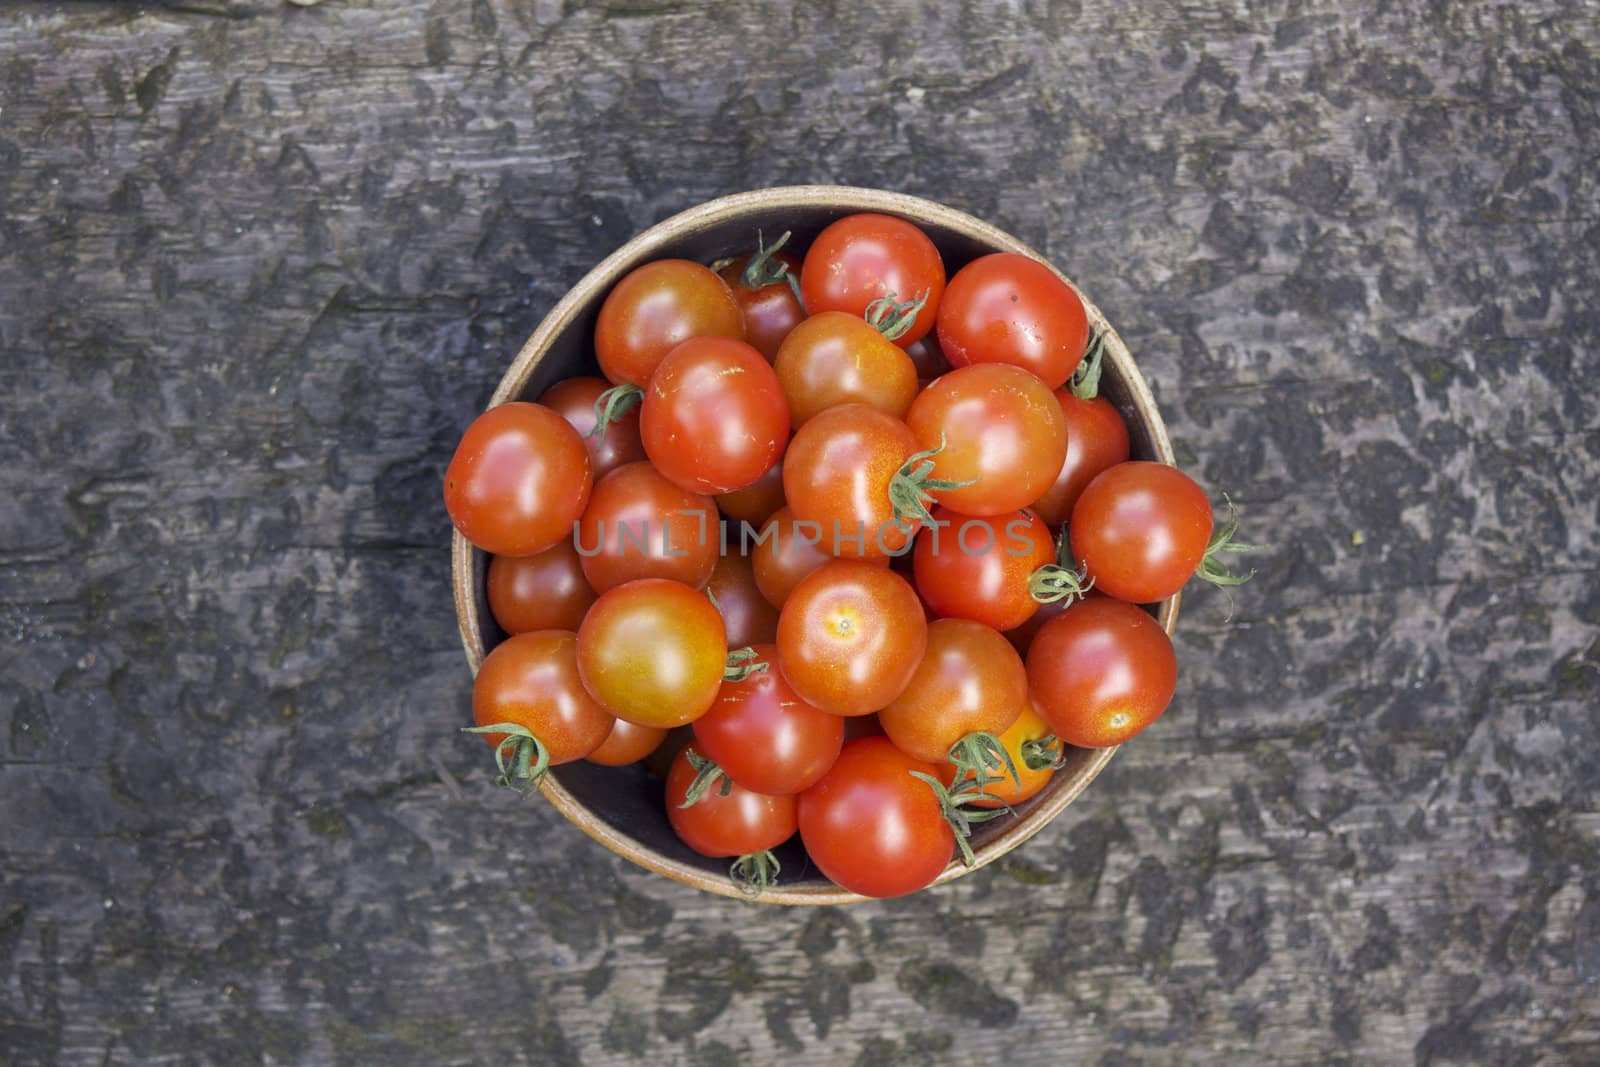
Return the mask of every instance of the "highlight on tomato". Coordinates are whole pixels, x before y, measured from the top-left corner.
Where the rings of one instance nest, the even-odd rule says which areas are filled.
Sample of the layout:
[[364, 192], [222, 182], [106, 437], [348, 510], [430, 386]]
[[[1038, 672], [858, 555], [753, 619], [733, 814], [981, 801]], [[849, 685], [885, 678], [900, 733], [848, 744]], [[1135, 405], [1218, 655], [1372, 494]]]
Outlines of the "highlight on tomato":
[[444, 502], [454, 526], [470, 543], [493, 555], [526, 556], [540, 553], [569, 535], [574, 521], [584, 512], [592, 485], [589, 453], [575, 429], [557, 413], [539, 404], [512, 401], [492, 408], [475, 418], [463, 435], [444, 477]]

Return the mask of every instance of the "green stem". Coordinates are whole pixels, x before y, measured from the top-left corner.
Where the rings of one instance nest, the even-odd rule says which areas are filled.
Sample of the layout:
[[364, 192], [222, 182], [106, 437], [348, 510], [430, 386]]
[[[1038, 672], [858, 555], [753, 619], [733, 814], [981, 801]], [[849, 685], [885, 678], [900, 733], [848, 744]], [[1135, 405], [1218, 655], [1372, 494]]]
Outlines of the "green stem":
[[768, 663], [758, 659], [758, 654], [753, 647], [747, 646], [729, 652], [726, 663], [724, 677], [725, 681], [740, 682], [748, 679], [751, 675], [768, 671], [769, 667]]
[[590, 438], [603, 437], [612, 423], [617, 421], [641, 402], [644, 396], [644, 390], [639, 386], [628, 384], [614, 386], [606, 390], [596, 399], [594, 407], [595, 425], [586, 437]]
[[692, 749], [688, 749], [685, 756], [697, 773], [686, 790], [684, 801], [678, 805], [680, 809], [686, 809], [701, 801], [707, 794], [712, 785], [720, 779], [721, 783], [719, 795], [725, 797], [729, 795], [733, 784], [716, 762], [700, 755]]
[[1067, 756], [1067, 747], [1054, 733], [1043, 737], [1026, 740], [1019, 746], [1024, 765], [1034, 771], [1049, 769], [1054, 770], [1064, 766]]
[[1029, 577], [1029, 591], [1034, 600], [1041, 603], [1051, 603], [1066, 600], [1069, 607], [1073, 598], [1081, 599], [1094, 584], [1094, 580], [1088, 576], [1086, 567], [1075, 567], [1068, 535], [1067, 527], [1063, 526], [1056, 540], [1056, 562], [1039, 568]]
[[932, 526], [934, 521], [927, 505], [938, 502], [932, 494], [954, 490], [975, 484], [975, 479], [960, 481], [937, 479], [932, 477], [936, 456], [943, 452], [947, 444], [946, 434], [941, 433], [939, 445], [935, 448], [917, 452], [909, 456], [889, 482], [889, 495], [894, 519], [904, 529], [914, 529], [918, 526]]
[[969, 775], [981, 790], [989, 784], [1004, 780], [1008, 775], [1017, 787], [1021, 788], [1020, 777], [1009, 752], [994, 734], [983, 731], [976, 731], [961, 738], [949, 749], [948, 757], [956, 770], [956, 782], [964, 781]]
[[971, 868], [976, 866], [975, 856], [969, 842], [973, 824], [989, 820], [1014, 811], [1002, 802], [999, 808], [973, 810], [969, 805], [982, 796], [992, 801], [999, 799], [985, 795], [972, 779], [960, 782], [955, 790], [948, 789], [937, 778], [920, 771], [909, 771], [911, 775], [926, 783], [934, 794], [945, 818], [951, 827], [966, 866]]
[[781, 865], [774, 853], [767, 849], [761, 852], [745, 854], [738, 857], [730, 867], [730, 878], [743, 892], [752, 897], [757, 896], [776, 883], [776, 877], [781, 870]]
[[1104, 351], [1104, 332], [1095, 329], [1091, 334], [1085, 353], [1069, 381], [1068, 386], [1074, 396], [1083, 400], [1093, 400], [1098, 396]]
[[495, 758], [498, 771], [497, 784], [519, 793], [530, 792], [540, 784], [549, 767], [549, 754], [545, 745], [524, 726], [513, 723], [500, 723], [463, 729], [463, 732], [479, 734], [506, 734], [495, 750]]
[[932, 290], [925, 290], [914, 299], [902, 302], [892, 293], [871, 302], [865, 310], [865, 320], [891, 341], [897, 340], [907, 332], [927, 303]]
[[746, 289], [755, 290], [787, 280], [790, 274], [787, 264], [774, 256], [790, 238], [791, 232], [786, 230], [770, 248], [764, 245], [761, 233], [758, 229], [758, 249], [750, 258], [740, 276], [740, 282]]
[[1239, 511], [1228, 496], [1223, 494], [1229, 510], [1229, 519], [1217, 530], [1207, 547], [1204, 555], [1195, 572], [1196, 576], [1219, 587], [1234, 586], [1247, 582], [1256, 573], [1254, 569], [1242, 576], [1233, 575], [1224, 563], [1215, 556], [1224, 553], [1245, 553], [1266, 551], [1266, 546], [1235, 542], [1233, 538], [1237, 532], [1239, 523]]

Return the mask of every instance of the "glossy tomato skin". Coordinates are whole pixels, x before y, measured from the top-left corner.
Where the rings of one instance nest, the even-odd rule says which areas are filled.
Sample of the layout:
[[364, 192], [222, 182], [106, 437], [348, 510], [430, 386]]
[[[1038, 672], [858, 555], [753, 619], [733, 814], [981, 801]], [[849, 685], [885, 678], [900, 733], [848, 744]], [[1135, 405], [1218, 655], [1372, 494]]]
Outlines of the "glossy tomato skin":
[[676, 345], [695, 336], [744, 337], [741, 309], [727, 284], [709, 268], [685, 259], [663, 259], [644, 264], [624, 276], [606, 297], [599, 314], [593, 343], [602, 372], [612, 383], [645, 386], [662, 358]]
[[712, 785], [695, 804], [682, 808], [689, 787], [697, 773], [687, 754], [699, 747], [693, 743], [679, 752], [668, 773], [666, 787], [666, 808], [670, 823], [680, 838], [695, 851], [708, 857], [728, 857], [760, 852], [777, 847], [793, 835], [797, 828], [797, 803], [795, 796], [764, 796], [733, 783], [727, 796], [720, 795], [720, 782]]
[[1101, 748], [1124, 743], [1156, 720], [1168, 707], [1176, 687], [1177, 661], [1170, 639], [1150, 615], [1132, 604], [1106, 597], [1082, 600], [1044, 625], [1033, 639], [1026, 658], [1028, 681], [1041, 713], [1061, 740], [1080, 748]]
[[1021, 625], [1039, 608], [1028, 583], [1037, 569], [1055, 562], [1054, 539], [1047, 525], [1029, 509], [990, 518], [971, 517], [940, 507], [932, 513], [936, 525], [919, 533], [914, 555], [914, 572], [917, 591], [938, 616], [970, 619], [1005, 632]]
[[741, 681], [724, 681], [715, 705], [693, 724], [697, 748], [716, 762], [734, 782], [763, 795], [793, 795], [813, 785], [833, 765], [844, 742], [845, 719], [819, 710], [798, 697], [777, 668], [777, 648], [772, 643], [754, 647], [759, 661], [768, 666]]
[[827, 408], [850, 403], [861, 403], [902, 420], [918, 390], [917, 369], [909, 356], [864, 319], [846, 313], [824, 311], [810, 317], [793, 329], [779, 350], [773, 364], [795, 428]]
[[820, 525], [823, 549], [842, 558], [883, 558], [906, 551], [916, 530], [897, 524], [889, 493], [891, 481], [910, 456], [918, 450], [917, 439], [905, 422], [860, 403], [829, 408], [812, 417], [794, 436], [784, 463], [784, 490], [793, 517]]
[[754, 483], [729, 493], [716, 495], [717, 505], [722, 514], [731, 519], [747, 523], [757, 530], [775, 513], [785, 505], [781, 460], [767, 470]]
[[927, 625], [926, 651], [904, 692], [877, 714], [884, 731], [899, 749], [916, 758], [933, 763], [946, 759], [952, 746], [968, 734], [981, 731], [997, 735], [1009, 728], [1023, 712], [1027, 697], [1027, 676], [1021, 659], [1006, 638], [988, 626], [963, 619], [939, 619]]
[[564, 540], [536, 555], [525, 557], [492, 556], [487, 567], [486, 584], [487, 600], [496, 622], [509, 634], [555, 629], [575, 632], [597, 595], [584, 576], [580, 559], [572, 541]]
[[[605, 740], [614, 722], [613, 716], [589, 695], [581, 683], [577, 667], [576, 638], [571, 632], [553, 630], [513, 635], [494, 648], [481, 663], [473, 688], [473, 712], [477, 726], [511, 723], [526, 727], [546, 748], [552, 766], [587, 757]], [[506, 734], [482, 734], [493, 748], [505, 740]]]
[[[1001, 803], [1015, 806], [1037, 794], [1049, 781], [1056, 769], [1048, 765], [1037, 768], [1028, 767], [1022, 748], [1025, 743], [1050, 737], [1054, 733], [1040, 712], [1036, 701], [1030, 695], [1020, 717], [998, 737], [1009, 755], [1017, 772], [1016, 781], [1008, 774], [1002, 775], [1000, 780], [988, 783], [983, 792], [994, 800], [975, 800], [972, 806], [984, 808], [999, 807]], [[948, 786], [955, 785], [956, 767], [947, 761], [941, 767], [941, 780]]]
[[720, 688], [728, 656], [723, 620], [704, 594], [681, 583], [662, 579], [641, 579], [603, 593], [584, 619], [577, 639], [578, 667], [584, 688], [613, 715], [639, 725], [667, 728], [689, 724], [711, 707]]
[[709, 494], [729, 492], [753, 484], [780, 459], [790, 432], [789, 411], [775, 372], [757, 350], [740, 340], [717, 337], [696, 337], [683, 342], [665, 355], [650, 380], [641, 407], [640, 430], [646, 452], [661, 474], [688, 491]]
[[[769, 363], [774, 359], [779, 347], [790, 331], [807, 316], [792, 286], [785, 280], [754, 288], [745, 285], [743, 274], [753, 256], [747, 255], [735, 259], [717, 272], [730, 289], [742, 311], [746, 341], [758, 350]], [[801, 262], [793, 256], [782, 252], [771, 254], [770, 260], [786, 267], [791, 276], [798, 280]]]
[[734, 551], [719, 557], [706, 587], [723, 617], [727, 633], [727, 642], [730, 649], [772, 643], [776, 638], [778, 611], [764, 596], [757, 585], [751, 559]]
[[862, 318], [873, 301], [889, 295], [902, 302], [912, 300], [926, 292], [928, 299], [908, 330], [894, 342], [905, 348], [928, 334], [934, 325], [946, 282], [943, 262], [933, 242], [913, 224], [892, 216], [864, 213], [841, 218], [823, 230], [809, 248], [803, 262], [800, 280], [804, 306], [812, 316], [824, 311], [841, 311]]
[[914, 770], [937, 778], [938, 766], [906, 755], [885, 737], [867, 736], [847, 743], [829, 773], [799, 797], [798, 818], [801, 839], [810, 857], [830, 880], [843, 888], [867, 896], [883, 898], [906, 895], [930, 884], [949, 866], [956, 840], [929, 785], [911, 775]]
[[836, 715], [853, 716], [876, 712], [899, 696], [913, 676], [926, 648], [928, 627], [920, 602], [910, 584], [884, 566], [858, 561], [833, 560], [802, 580], [786, 600], [780, 613], [778, 635], [779, 667], [795, 692], [810, 704]]
[[1056, 527], [1067, 521], [1078, 498], [1089, 482], [1101, 472], [1130, 459], [1130, 442], [1127, 427], [1117, 409], [1102, 395], [1090, 400], [1079, 399], [1066, 388], [1055, 393], [1067, 428], [1067, 454], [1055, 481], [1033, 505], [1034, 509], [1046, 523]]
[[929, 385], [915, 400], [906, 419], [921, 449], [945, 448], [935, 457], [934, 478], [959, 482], [972, 481], [972, 485], [936, 493], [940, 502], [953, 510], [973, 516], [999, 515], [1028, 506], [1050, 487], [1066, 456], [1067, 428], [1054, 394], [1033, 374], [1006, 364], [983, 363], [955, 369]]
[[939, 309], [937, 331], [941, 348], [954, 368], [987, 362], [1010, 364], [1034, 373], [1051, 389], [1060, 388], [1072, 374], [1084, 354], [1090, 336], [1086, 312], [1076, 292], [1045, 265], [1023, 254], [1001, 252], [984, 256], [966, 265], [951, 278]]
[[685, 490], [667, 480], [647, 461], [619, 467], [597, 482], [575, 534], [583, 572], [593, 589], [601, 593], [639, 578], [666, 578], [698, 588], [705, 584], [715, 567], [719, 548], [719, 515], [711, 498]]
[[1155, 603], [1180, 590], [1203, 559], [1213, 526], [1213, 510], [1202, 488], [1175, 467], [1149, 461], [1131, 461], [1106, 469], [1085, 487], [1073, 509], [1070, 525], [1072, 551], [1104, 594], [1135, 603]]
[[589, 454], [576, 430], [553, 410], [534, 403], [514, 402], [499, 405], [478, 416], [467, 428], [448, 467], [444, 479], [444, 502], [454, 525], [469, 542], [493, 555], [524, 556], [538, 554], [571, 534], [572, 526], [587, 505], [592, 482]]
[[590, 436], [596, 424], [595, 404], [600, 396], [611, 385], [603, 379], [595, 377], [574, 377], [559, 382], [540, 396], [539, 402], [555, 411], [577, 430], [590, 454], [592, 477], [597, 480], [618, 466], [644, 460], [646, 456], [639, 432], [639, 411], [635, 407], [611, 422], [603, 435]]
[[666, 729], [637, 725], [621, 719], [615, 719], [613, 728], [601, 745], [585, 757], [589, 762], [605, 766], [621, 766], [630, 765], [644, 759], [656, 750], [669, 733]]
[[[752, 539], [751, 562], [755, 582], [763, 597], [775, 608], [781, 609], [789, 596], [802, 579], [835, 558], [820, 547], [822, 535], [820, 525], [800, 525], [789, 508], [783, 507], [761, 528], [759, 540]], [[863, 560], [875, 566], [887, 566], [889, 561], [885, 558]]]

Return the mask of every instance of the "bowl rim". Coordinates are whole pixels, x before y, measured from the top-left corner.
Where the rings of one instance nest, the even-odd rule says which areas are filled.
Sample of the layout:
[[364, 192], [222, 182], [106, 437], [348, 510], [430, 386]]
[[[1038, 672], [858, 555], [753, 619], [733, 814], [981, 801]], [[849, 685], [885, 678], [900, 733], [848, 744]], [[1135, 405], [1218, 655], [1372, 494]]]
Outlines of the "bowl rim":
[[[715, 198], [668, 217], [632, 237], [592, 268], [557, 301], [519, 350], [488, 402], [488, 408], [520, 398], [552, 341], [580, 316], [589, 302], [609, 290], [628, 268], [663, 256], [667, 249], [700, 232], [753, 214], [802, 208], [825, 208], [843, 214], [874, 212], [898, 216], [920, 226], [930, 222], [995, 250], [1023, 254], [1044, 264], [1080, 296], [1092, 327], [1104, 332], [1105, 359], [1123, 383], [1150, 439], [1153, 460], [1176, 466], [1172, 445], [1151, 390], [1122, 339], [1097, 307], [1068, 276], [1032, 247], [995, 226], [958, 209], [908, 194], [856, 186], [798, 185], [751, 190]], [[874, 899], [830, 884], [777, 885], [752, 898], [725, 877], [662, 854], [598, 817], [549, 773], [538, 787], [545, 798], [584, 833], [615, 853], [656, 874], [723, 896], [784, 905], [831, 905], [864, 902]], [[975, 850], [976, 865], [968, 869], [957, 856], [927, 888], [942, 885], [1001, 858], [1039, 832], [1087, 788], [1118, 750], [1114, 747], [1099, 750], [1070, 776], [1050, 782], [1025, 816]], [[456, 530], [452, 531], [452, 583], [459, 633], [474, 678], [486, 652], [482, 633], [476, 561], [478, 550]], [[1169, 636], [1175, 631], [1181, 592], [1160, 603], [1155, 618]]]

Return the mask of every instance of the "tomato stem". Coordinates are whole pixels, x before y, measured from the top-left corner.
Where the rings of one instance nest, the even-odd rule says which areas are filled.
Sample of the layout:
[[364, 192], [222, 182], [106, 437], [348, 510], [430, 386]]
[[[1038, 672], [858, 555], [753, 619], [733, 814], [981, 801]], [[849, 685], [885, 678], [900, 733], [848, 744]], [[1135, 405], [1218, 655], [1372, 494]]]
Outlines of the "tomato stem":
[[747, 896], [755, 897], [776, 883], [776, 877], [781, 870], [781, 864], [771, 849], [760, 852], [745, 854], [738, 857], [730, 867], [730, 878]]
[[920, 771], [910, 771], [909, 773], [929, 786], [939, 803], [942, 813], [951, 827], [966, 866], [971, 868], [976, 866], [975, 856], [968, 840], [972, 831], [972, 824], [989, 820], [1014, 811], [1001, 800], [1001, 808], [974, 810], [967, 806], [982, 796], [992, 801], [999, 799], [983, 793], [982, 787], [970, 778], [960, 783], [955, 790], [948, 789], [937, 778]]
[[961, 738], [949, 750], [948, 757], [956, 770], [956, 780], [961, 781], [969, 776], [982, 789], [1009, 776], [1020, 790], [1020, 777], [1009, 752], [994, 734], [983, 731], [976, 731]]
[[753, 647], [748, 646], [729, 652], [725, 668], [724, 681], [741, 682], [748, 679], [751, 675], [768, 671], [769, 667], [768, 663], [758, 659], [758, 654]]
[[1266, 551], [1266, 546], [1241, 543], [1233, 540], [1239, 526], [1239, 512], [1227, 494], [1223, 494], [1229, 510], [1229, 518], [1214, 534], [1195, 572], [1196, 576], [1219, 587], [1234, 586], [1247, 582], [1257, 572], [1252, 568], [1247, 574], [1240, 576], [1232, 574], [1224, 563], [1214, 557], [1222, 553], [1245, 553]]
[[603, 437], [612, 423], [617, 421], [641, 402], [644, 396], [644, 390], [640, 387], [629, 383], [611, 387], [600, 394], [594, 403], [595, 426], [586, 436], [590, 438]]
[[785, 231], [770, 248], [764, 245], [761, 231], [758, 230], [757, 252], [752, 254], [740, 276], [740, 283], [747, 289], [758, 290], [772, 284], [783, 282], [789, 284], [797, 300], [800, 301], [799, 284], [787, 264], [773, 257], [791, 237], [791, 231]]
[[526, 727], [516, 723], [501, 723], [469, 728], [463, 728], [463, 732], [479, 734], [507, 734], [495, 748], [495, 758], [498, 771], [497, 784], [523, 794], [530, 792], [540, 784], [549, 767], [549, 754], [545, 745]]
[[956, 481], [931, 478], [936, 456], [944, 450], [947, 444], [946, 434], [941, 433], [939, 445], [935, 448], [917, 452], [909, 456], [889, 482], [889, 495], [895, 521], [904, 529], [914, 529], [919, 526], [932, 526], [934, 522], [928, 504], [938, 502], [933, 493], [950, 491], [974, 484], [976, 480]]
[[926, 304], [932, 290], [926, 289], [914, 299], [902, 302], [892, 293], [874, 300], [867, 306], [864, 316], [867, 322], [879, 331], [887, 340], [896, 341], [908, 331]]
[[1086, 566], [1075, 568], [1067, 529], [1064, 525], [1056, 539], [1056, 562], [1039, 568], [1029, 577], [1029, 591], [1034, 600], [1041, 603], [1051, 603], [1066, 600], [1069, 606], [1074, 598], [1081, 599], [1094, 584], [1094, 579], [1088, 576]]
[[1054, 770], [1064, 766], [1067, 758], [1067, 747], [1054, 733], [1042, 737], [1026, 740], [1019, 746], [1024, 765], [1034, 771], [1049, 769]]
[[1082, 400], [1093, 400], [1098, 396], [1104, 351], [1104, 332], [1100, 330], [1093, 330], [1086, 347], [1085, 353], [1070, 379], [1068, 387], [1074, 396]]
[[685, 792], [685, 800], [677, 806], [681, 809], [686, 809], [701, 801], [706, 795], [712, 785], [720, 779], [721, 783], [718, 795], [726, 797], [731, 792], [732, 782], [717, 763], [690, 749], [686, 751], [687, 760], [697, 772]]

